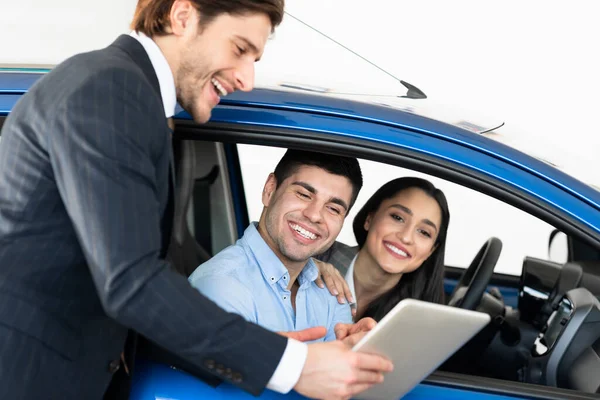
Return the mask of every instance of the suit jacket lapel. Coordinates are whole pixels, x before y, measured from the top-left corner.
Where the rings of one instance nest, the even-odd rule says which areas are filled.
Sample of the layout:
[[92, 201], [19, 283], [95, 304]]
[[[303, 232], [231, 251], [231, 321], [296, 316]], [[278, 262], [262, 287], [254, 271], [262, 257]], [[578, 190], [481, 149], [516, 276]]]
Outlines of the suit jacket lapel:
[[[175, 166], [172, 142], [173, 141], [169, 140], [168, 152], [169, 156], [169, 160], [168, 195], [167, 202], [161, 223], [162, 235], [162, 242], [161, 257], [166, 259], [171, 239], [175, 207], [175, 189], [176, 185], [175, 174]], [[172, 130], [169, 128], [169, 137], [172, 137]]]
[[162, 105], [162, 98], [158, 78], [149, 57], [144, 48], [136, 39], [128, 35], [120, 35], [110, 46], [118, 47], [129, 55], [135, 63], [139, 66], [143, 73], [151, 84]]

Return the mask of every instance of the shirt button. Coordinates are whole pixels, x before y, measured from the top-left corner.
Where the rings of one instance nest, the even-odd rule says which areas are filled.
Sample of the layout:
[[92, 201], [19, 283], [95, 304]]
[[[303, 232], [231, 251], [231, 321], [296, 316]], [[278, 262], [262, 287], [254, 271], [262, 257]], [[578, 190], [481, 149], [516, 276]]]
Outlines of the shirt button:
[[285, 276], [282, 278], [285, 280], [288, 278]]
[[237, 373], [233, 373], [232, 376], [232, 381], [235, 383], [241, 383], [243, 379], [241, 374]]
[[220, 364], [218, 364], [215, 369], [215, 371], [216, 373], [221, 375], [225, 372], [225, 368], [224, 365]]
[[215, 361], [213, 360], [206, 360], [204, 363], [204, 365], [207, 369], [212, 370], [215, 368]]
[[114, 360], [110, 362], [108, 368], [108, 372], [112, 374], [116, 373], [120, 368], [120, 361], [118, 360]]
[[283, 296], [283, 299], [286, 300], [287, 300], [287, 296]]
[[270, 281], [275, 281], [275, 278], [273, 277], [269, 278], [272, 280]]

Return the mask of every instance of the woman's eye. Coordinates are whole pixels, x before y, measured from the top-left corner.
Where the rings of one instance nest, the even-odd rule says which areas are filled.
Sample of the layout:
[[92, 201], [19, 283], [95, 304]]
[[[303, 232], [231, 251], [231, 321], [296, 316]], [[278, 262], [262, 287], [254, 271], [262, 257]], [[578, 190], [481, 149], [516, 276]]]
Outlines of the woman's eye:
[[430, 233], [424, 230], [419, 230], [420, 233], [424, 236], [428, 238], [430, 238], [433, 236]]
[[236, 46], [239, 54], [241, 55], [245, 54], [246, 50], [243, 48], [237, 45]]
[[391, 214], [391, 217], [397, 221], [402, 222], [405, 220], [400, 216], [396, 214]]

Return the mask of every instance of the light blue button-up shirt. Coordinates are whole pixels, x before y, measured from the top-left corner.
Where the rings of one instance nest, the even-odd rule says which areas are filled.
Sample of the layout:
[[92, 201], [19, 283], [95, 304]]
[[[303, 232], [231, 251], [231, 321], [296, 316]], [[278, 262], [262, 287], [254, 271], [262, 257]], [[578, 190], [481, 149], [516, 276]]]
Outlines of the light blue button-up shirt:
[[335, 296], [331, 295], [328, 290], [319, 288], [314, 282], [318, 276], [318, 270], [313, 260], [309, 260], [298, 277], [299, 288], [296, 297], [296, 311], [292, 308], [291, 291], [287, 289], [290, 277], [287, 269], [263, 239], [253, 222], [245, 231], [241, 239], [198, 267], [189, 278], [190, 283], [206, 296], [228, 311], [239, 314], [247, 320], [258, 324], [272, 331], [294, 331], [322, 325], [328, 330], [324, 341], [335, 340], [334, 326], [338, 323], [352, 323], [350, 307], [346, 304], [339, 304]]

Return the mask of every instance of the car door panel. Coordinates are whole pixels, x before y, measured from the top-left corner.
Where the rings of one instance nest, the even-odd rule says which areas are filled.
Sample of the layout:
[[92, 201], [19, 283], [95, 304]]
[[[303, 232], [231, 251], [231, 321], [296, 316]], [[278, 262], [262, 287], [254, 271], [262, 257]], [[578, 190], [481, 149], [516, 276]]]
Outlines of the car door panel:
[[[218, 400], [222, 399], [233, 400], [255, 399], [255, 397], [229, 384], [225, 383], [213, 387], [190, 374], [170, 367], [163, 364], [144, 362], [139, 362], [136, 366], [135, 380], [130, 398], [132, 400], [157, 400], [161, 399], [178, 400], [193, 400], [207, 398]], [[435, 384], [422, 383], [418, 385], [410, 392], [401, 399], [406, 400], [423, 400], [427, 399], [446, 400], [517, 400], [526, 398], [492, 394], [487, 392], [442, 386]], [[299, 400], [307, 398], [293, 391], [285, 395], [266, 390], [258, 398], [268, 400], [284, 399], [291, 400]]]

